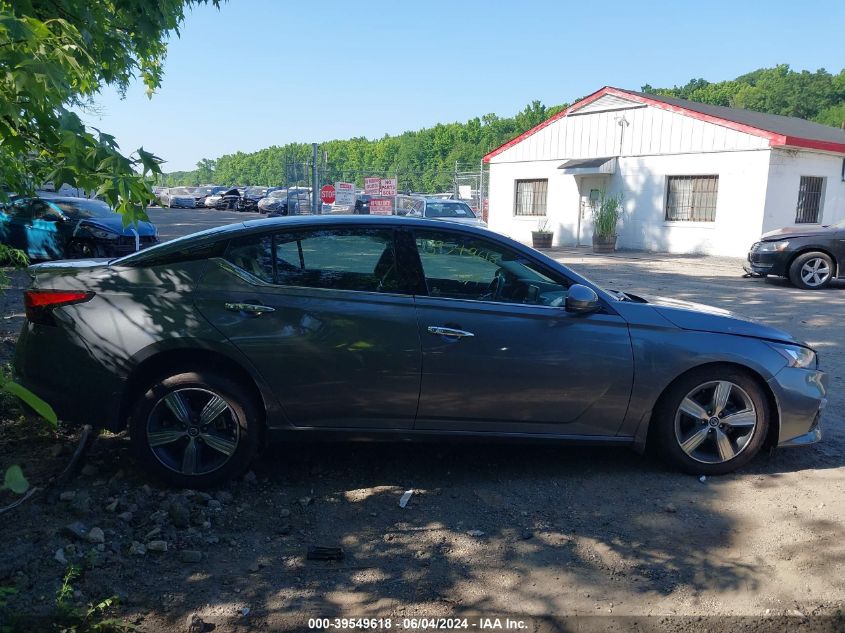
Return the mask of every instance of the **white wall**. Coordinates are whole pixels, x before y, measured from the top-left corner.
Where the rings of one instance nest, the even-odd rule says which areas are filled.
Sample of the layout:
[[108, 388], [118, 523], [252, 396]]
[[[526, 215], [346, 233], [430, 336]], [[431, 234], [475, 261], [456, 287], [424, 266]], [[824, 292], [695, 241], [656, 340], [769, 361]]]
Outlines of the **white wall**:
[[[677, 253], [703, 253], [717, 255], [743, 257], [751, 244], [759, 238], [763, 221], [770, 150], [630, 157], [620, 157], [616, 173], [608, 181], [609, 193], [623, 192], [625, 211], [619, 229], [618, 247]], [[579, 193], [575, 176], [562, 174], [557, 168], [561, 162], [530, 162], [526, 163], [495, 163], [490, 165], [490, 228], [526, 243], [530, 242], [530, 231], [537, 228], [537, 219], [513, 216], [516, 179], [545, 178], [549, 179], [547, 214], [555, 234], [554, 245], [574, 245], [580, 205]], [[719, 175], [715, 223], [665, 222], [666, 181], [668, 175]]]
[[[623, 155], [650, 155], [707, 152], [742, 151], [753, 149], [768, 149], [768, 139], [662, 109], [633, 103], [631, 108], [619, 110], [618, 103], [612, 103], [613, 110], [569, 115], [557, 120], [491, 159], [491, 163], [588, 158]], [[618, 119], [623, 116], [628, 123], [623, 132]]]
[[826, 178], [821, 213], [821, 224], [829, 224], [845, 219], [845, 183], [842, 179], [843, 157], [809, 151], [787, 150], [772, 150], [768, 177], [769, 183], [766, 201], [766, 217], [763, 227], [764, 232], [795, 225], [799, 188], [801, 176], [817, 176]]
[[555, 232], [553, 245], [574, 245], [577, 222], [578, 190], [574, 177], [561, 174], [557, 168], [561, 161], [551, 162], [503, 164], [490, 164], [488, 225], [491, 229], [526, 243], [531, 242], [531, 231], [537, 230], [539, 221], [543, 218], [514, 216], [516, 180], [541, 178], [548, 179], [547, 210], [548, 228]]
[[[625, 212], [619, 231], [619, 247], [678, 253], [698, 253], [727, 256], [744, 257], [752, 243], [759, 239], [763, 222], [770, 151], [760, 151], [688, 154], [670, 156], [624, 157], [619, 159], [619, 171], [613, 182], [614, 189], [622, 191], [625, 197]], [[715, 222], [666, 222], [665, 215], [667, 177], [673, 175], [719, 175]]]

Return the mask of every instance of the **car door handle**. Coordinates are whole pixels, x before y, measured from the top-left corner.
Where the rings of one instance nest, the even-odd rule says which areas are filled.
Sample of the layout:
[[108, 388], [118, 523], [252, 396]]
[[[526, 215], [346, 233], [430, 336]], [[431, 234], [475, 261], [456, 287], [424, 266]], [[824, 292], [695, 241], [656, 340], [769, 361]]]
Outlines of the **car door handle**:
[[226, 310], [235, 312], [251, 314], [257, 316], [259, 316], [264, 313], [276, 311], [272, 307], [256, 304], [232, 302], [227, 302], [224, 306]]
[[439, 326], [428, 326], [427, 330], [431, 334], [453, 338], [467, 338], [476, 336], [473, 333], [463, 330]]

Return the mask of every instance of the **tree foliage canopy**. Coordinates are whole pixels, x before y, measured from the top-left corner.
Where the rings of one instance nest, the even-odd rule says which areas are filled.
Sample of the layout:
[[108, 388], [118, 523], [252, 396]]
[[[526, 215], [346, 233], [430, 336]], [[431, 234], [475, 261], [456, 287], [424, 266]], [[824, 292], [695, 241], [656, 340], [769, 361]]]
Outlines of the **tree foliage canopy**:
[[185, 6], [209, 1], [205, 0], [0, 0], [0, 172], [4, 197], [8, 191], [26, 192], [46, 181], [94, 190], [123, 214], [127, 222], [144, 217], [144, 209], [152, 197], [146, 176], [160, 173], [158, 158], [141, 147], [128, 156], [122, 154], [113, 136], [85, 126], [73, 109], [86, 106], [104, 85], [112, 86], [123, 93], [134, 78], [140, 78], [150, 95], [161, 83], [167, 36], [182, 24]]
[[[399, 188], [420, 191], [444, 190], [450, 187], [456, 163], [466, 168], [477, 167], [485, 153], [560, 111], [564, 106], [548, 108], [535, 100], [514, 117], [503, 118], [490, 114], [461, 123], [438, 124], [433, 127], [372, 140], [361, 137], [344, 140], [333, 140], [321, 144], [320, 149], [328, 154], [328, 162], [325, 181], [351, 180], [362, 184], [362, 178], [368, 176], [399, 176]], [[194, 171], [168, 173], [162, 181], [169, 185], [193, 185], [210, 183], [279, 186], [311, 179], [307, 166], [311, 156], [311, 145], [306, 143], [293, 143], [282, 146], [273, 146], [251, 153], [239, 152], [222, 156], [216, 160], [202, 159]]]
[[841, 115], [845, 106], [845, 69], [835, 76], [823, 69], [812, 72], [791, 70], [788, 65], [779, 65], [773, 68], [760, 69], [741, 76], [733, 80], [712, 83], [702, 79], [693, 79], [684, 86], [669, 88], [654, 88], [648, 85], [643, 87], [644, 92], [718, 105], [742, 108], [768, 113], [802, 118], [839, 127], [845, 120]]
[[[372, 140], [357, 138], [330, 141], [320, 146], [328, 155], [328, 168], [325, 180], [358, 180], [367, 175], [398, 175], [400, 188], [428, 192], [449, 189], [456, 162], [466, 167], [478, 164], [486, 153], [560, 111], [564, 106], [547, 107], [535, 100], [514, 117], [500, 117], [492, 113], [461, 123], [438, 124], [433, 127]], [[845, 70], [834, 76], [823, 69], [813, 72], [792, 70], [785, 64], [774, 68], [760, 69], [732, 80], [712, 83], [702, 79], [693, 79], [684, 86], [658, 89], [646, 84], [642, 91], [718, 105], [746, 108], [766, 112], [809, 119], [825, 124], [839, 126], [845, 119]], [[223, 155], [215, 160], [203, 159], [193, 171], [174, 172], [166, 175], [162, 182], [171, 185], [185, 185], [210, 183], [278, 186], [309, 178], [304, 165], [310, 158], [311, 147], [303, 143], [292, 143], [280, 147], [274, 146], [254, 152]]]

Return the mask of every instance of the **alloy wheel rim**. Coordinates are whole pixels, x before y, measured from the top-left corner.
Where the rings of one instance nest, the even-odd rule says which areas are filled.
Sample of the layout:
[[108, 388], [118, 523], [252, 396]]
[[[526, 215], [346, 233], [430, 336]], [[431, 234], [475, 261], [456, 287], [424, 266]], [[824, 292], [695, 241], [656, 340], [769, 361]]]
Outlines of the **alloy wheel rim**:
[[820, 258], [813, 258], [804, 263], [801, 269], [801, 277], [804, 283], [810, 286], [819, 286], [826, 282], [830, 275], [830, 267], [824, 259]]
[[707, 382], [696, 387], [685, 396], [676, 412], [674, 427], [676, 440], [686, 455], [698, 462], [708, 464], [720, 464], [734, 459], [744, 451], [750, 443], [758, 426], [758, 413], [748, 393], [732, 381], [721, 380]]
[[170, 392], [161, 398], [152, 409], [148, 417], [146, 427], [146, 439], [148, 447], [159, 462], [170, 470], [186, 476], [197, 476], [209, 474], [224, 466], [235, 453], [240, 439], [239, 426], [230, 406], [222, 396], [210, 390], [199, 388], [182, 388]]

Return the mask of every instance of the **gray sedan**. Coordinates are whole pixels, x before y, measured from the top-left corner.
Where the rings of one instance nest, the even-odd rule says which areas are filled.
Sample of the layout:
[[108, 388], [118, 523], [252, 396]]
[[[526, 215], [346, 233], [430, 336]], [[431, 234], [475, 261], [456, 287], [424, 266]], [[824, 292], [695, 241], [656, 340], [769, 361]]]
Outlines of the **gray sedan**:
[[720, 310], [669, 299], [649, 299], [602, 288], [542, 254], [485, 229], [445, 222], [384, 216], [306, 216], [244, 222], [178, 239], [120, 259], [53, 262], [30, 267], [34, 285], [25, 293], [27, 319], [16, 350], [14, 369], [21, 382], [53, 405], [63, 419], [120, 431], [128, 426], [135, 451], [153, 473], [177, 486], [208, 486], [243, 472], [264, 441], [322, 435], [349, 438], [499, 437], [629, 446], [639, 451], [652, 444], [676, 467], [695, 474], [722, 474], [744, 466], [764, 447], [805, 445], [818, 440], [828, 381], [813, 350], [788, 334]]

